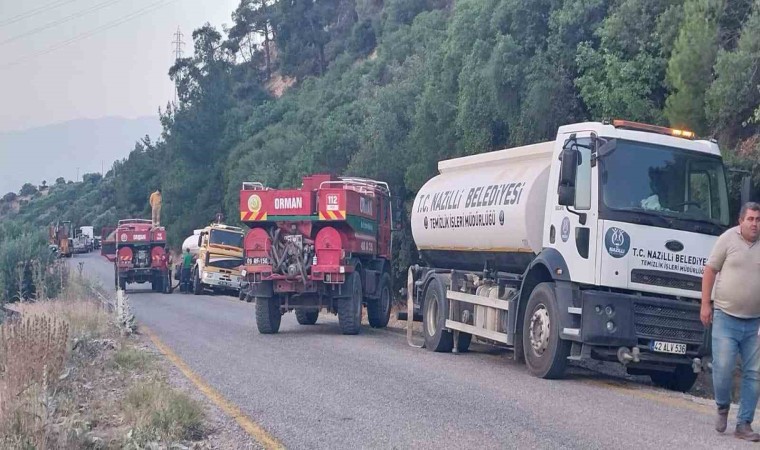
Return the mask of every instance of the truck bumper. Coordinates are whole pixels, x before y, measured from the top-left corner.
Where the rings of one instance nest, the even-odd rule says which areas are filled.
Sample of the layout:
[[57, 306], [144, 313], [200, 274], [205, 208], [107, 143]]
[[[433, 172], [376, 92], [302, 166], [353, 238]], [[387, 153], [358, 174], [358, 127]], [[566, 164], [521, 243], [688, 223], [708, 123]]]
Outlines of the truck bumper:
[[[620, 359], [619, 352], [620, 348], [635, 349], [637, 361], [659, 363], [689, 364], [696, 358], [702, 358], [710, 354], [710, 335], [702, 324], [699, 316], [700, 308], [698, 303], [685, 301], [598, 291], [581, 291], [581, 324], [579, 332], [580, 342], [592, 347], [592, 356], [601, 359]], [[655, 350], [655, 342], [667, 343], [664, 347], [685, 349], [685, 353], [668, 353]]]
[[241, 277], [236, 275], [230, 275], [213, 272], [204, 272], [201, 275], [201, 283], [209, 287], [217, 289], [240, 290]]

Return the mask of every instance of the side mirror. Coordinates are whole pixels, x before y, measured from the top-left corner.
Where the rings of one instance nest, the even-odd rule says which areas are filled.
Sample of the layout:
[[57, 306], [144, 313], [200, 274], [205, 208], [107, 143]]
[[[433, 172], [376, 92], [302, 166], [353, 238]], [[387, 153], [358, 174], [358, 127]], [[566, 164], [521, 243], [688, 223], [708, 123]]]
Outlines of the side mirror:
[[579, 151], [573, 146], [566, 146], [563, 149], [560, 157], [561, 163], [559, 175], [558, 196], [558, 204], [564, 206], [573, 206], [575, 201], [575, 185], [578, 165], [581, 163], [581, 156]]
[[203, 234], [201, 234], [203, 233], [199, 234], [198, 239], [198, 247], [200, 248], [202, 246]]
[[209, 252], [205, 252], [204, 259], [204, 265], [208, 266], [210, 261], [210, 256]]
[[752, 184], [751, 175], [744, 175], [741, 180], [740, 199], [740, 205], [743, 205], [750, 201], [750, 197], [752, 188]]

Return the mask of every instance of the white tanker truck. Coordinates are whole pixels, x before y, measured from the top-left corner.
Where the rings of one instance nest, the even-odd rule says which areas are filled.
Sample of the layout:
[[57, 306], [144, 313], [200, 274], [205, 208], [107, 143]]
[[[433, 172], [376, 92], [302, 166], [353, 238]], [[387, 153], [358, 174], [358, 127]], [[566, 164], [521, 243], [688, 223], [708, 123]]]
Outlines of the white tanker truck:
[[624, 121], [608, 123], [580, 123], [560, 127], [555, 141], [470, 156], [439, 162], [439, 174], [427, 182], [416, 195], [411, 216], [412, 235], [426, 267], [415, 265], [409, 269], [407, 286], [408, 320], [422, 320], [425, 348], [437, 352], [466, 351], [473, 336], [484, 342], [514, 347], [515, 358], [525, 361], [532, 375], [545, 378], [561, 378], [569, 360], [595, 359], [621, 362], [631, 374], [649, 375], [655, 384], [682, 392], [690, 389], [710, 352], [709, 336], [699, 319], [702, 270], [714, 241], [730, 225], [726, 173], [716, 142], [694, 139], [690, 132]]

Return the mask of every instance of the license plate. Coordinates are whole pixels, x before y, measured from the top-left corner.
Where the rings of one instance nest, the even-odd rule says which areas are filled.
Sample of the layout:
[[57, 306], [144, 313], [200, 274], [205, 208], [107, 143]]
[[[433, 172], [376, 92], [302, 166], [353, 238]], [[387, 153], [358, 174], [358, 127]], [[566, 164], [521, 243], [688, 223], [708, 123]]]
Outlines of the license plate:
[[687, 347], [686, 344], [666, 342], [660, 341], [654, 341], [651, 345], [651, 349], [656, 352], [668, 353], [677, 354], [686, 354]]

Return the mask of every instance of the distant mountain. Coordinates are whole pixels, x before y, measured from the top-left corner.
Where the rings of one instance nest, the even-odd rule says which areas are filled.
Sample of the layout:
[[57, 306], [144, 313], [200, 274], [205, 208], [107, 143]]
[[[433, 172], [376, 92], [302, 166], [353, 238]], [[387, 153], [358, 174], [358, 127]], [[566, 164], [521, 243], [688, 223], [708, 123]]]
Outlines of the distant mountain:
[[44, 180], [49, 184], [53, 184], [58, 177], [64, 177], [67, 181], [76, 179], [79, 167], [79, 175], [101, 171], [101, 165], [107, 172], [114, 161], [127, 157], [136, 142], [147, 134], [154, 140], [160, 133], [161, 127], [158, 117], [143, 117], [132, 119], [117, 117], [106, 117], [95, 119], [80, 119], [18, 131], [0, 133], [0, 196], [11, 191], [17, 192], [26, 181], [38, 185]]

